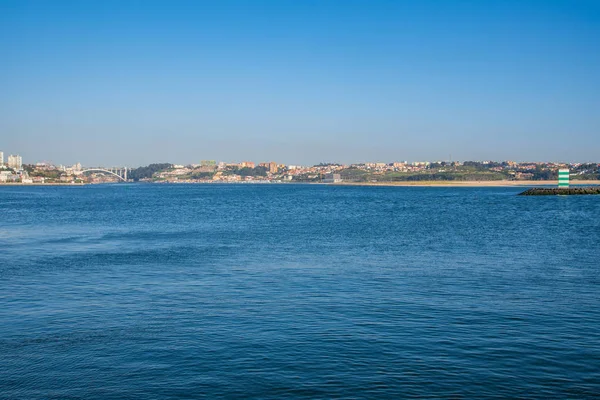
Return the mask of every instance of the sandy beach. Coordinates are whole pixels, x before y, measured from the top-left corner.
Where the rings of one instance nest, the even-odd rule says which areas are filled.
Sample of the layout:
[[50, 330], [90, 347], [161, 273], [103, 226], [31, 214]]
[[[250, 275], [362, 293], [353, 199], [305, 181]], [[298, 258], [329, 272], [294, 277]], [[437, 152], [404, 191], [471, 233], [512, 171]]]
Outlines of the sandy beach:
[[[498, 181], [409, 181], [387, 182], [342, 182], [333, 184], [333, 185], [356, 186], [410, 186], [433, 187], [513, 187], [511, 186], [520, 187], [553, 186], [558, 186], [558, 180], [540, 181], [510, 181], [500, 180]], [[600, 180], [587, 180], [583, 181], [571, 181], [571, 186], [585, 186], [600, 185]]]

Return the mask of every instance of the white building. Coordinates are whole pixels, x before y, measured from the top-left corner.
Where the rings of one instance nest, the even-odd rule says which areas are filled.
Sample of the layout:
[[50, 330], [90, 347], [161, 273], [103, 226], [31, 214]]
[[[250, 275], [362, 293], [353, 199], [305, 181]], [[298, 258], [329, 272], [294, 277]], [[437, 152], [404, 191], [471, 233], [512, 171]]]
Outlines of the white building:
[[22, 168], [22, 157], [19, 155], [9, 155], [8, 160], [8, 167], [17, 170], [21, 170]]
[[6, 183], [4, 182], [12, 181], [16, 176], [16, 175], [9, 171], [5, 171], [0, 171], [0, 182]]
[[4, 154], [1, 150], [0, 153], [0, 166], [4, 164]]

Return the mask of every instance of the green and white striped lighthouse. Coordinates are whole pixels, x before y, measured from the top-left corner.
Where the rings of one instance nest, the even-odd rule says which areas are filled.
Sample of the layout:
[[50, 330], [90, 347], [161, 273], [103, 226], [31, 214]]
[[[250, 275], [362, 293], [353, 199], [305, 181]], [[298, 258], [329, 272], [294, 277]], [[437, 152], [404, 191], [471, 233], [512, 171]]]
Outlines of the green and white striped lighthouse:
[[559, 169], [558, 172], [558, 188], [569, 188], [569, 173], [570, 173], [569, 169]]

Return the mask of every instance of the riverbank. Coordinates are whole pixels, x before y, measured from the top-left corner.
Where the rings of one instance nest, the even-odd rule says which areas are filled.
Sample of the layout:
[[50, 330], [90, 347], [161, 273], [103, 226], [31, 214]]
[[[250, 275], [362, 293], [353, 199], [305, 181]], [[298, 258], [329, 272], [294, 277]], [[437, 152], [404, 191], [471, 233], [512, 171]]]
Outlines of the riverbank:
[[[314, 182], [310, 184], [337, 186], [378, 186], [389, 187], [393, 186], [408, 187], [524, 187], [547, 186], [558, 186], [557, 180], [550, 180], [548, 181], [408, 181], [386, 182], [349, 182], [327, 183]], [[302, 184], [302, 182], [267, 182], [263, 181], [221, 182], [207, 181], [209, 182], [140, 182], [140, 184], [208, 184], [212, 185], [217, 184], [276, 184]], [[106, 182], [102, 183], [26, 183], [13, 182], [9, 183], [0, 183], [0, 187], [3, 186], [77, 186], [107, 184], [115, 184]], [[600, 180], [587, 180], [585, 181], [571, 181], [571, 186], [600, 186]]]
[[[387, 182], [339, 182], [332, 185], [349, 186], [409, 186], [432, 187], [519, 187], [542, 186], [558, 186], [558, 180], [550, 180], [546, 181], [409, 181]], [[600, 180], [588, 180], [584, 181], [571, 181], [571, 186], [589, 186], [600, 185]]]
[[85, 183], [30, 183], [12, 182], [8, 183], [2, 182], [0, 186], [82, 186], [87, 184]]

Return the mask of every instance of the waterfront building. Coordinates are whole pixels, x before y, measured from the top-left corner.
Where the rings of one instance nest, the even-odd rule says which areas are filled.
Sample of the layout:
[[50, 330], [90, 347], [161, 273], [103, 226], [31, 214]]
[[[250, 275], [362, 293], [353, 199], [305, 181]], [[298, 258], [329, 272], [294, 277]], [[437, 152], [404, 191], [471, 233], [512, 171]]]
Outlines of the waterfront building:
[[17, 170], [21, 170], [22, 168], [22, 157], [19, 155], [9, 155], [8, 160], [8, 167]]
[[327, 174], [323, 180], [324, 183], [337, 183], [342, 182], [341, 176], [342, 175], [333, 173], [331, 174]]
[[19, 177], [19, 175], [15, 174], [10, 171], [4, 170], [5, 171], [0, 171], [0, 182], [4, 183], [9, 182], [15, 182]]
[[0, 152], [0, 165], [1, 167], [4, 163], [4, 154], [1, 150]]

